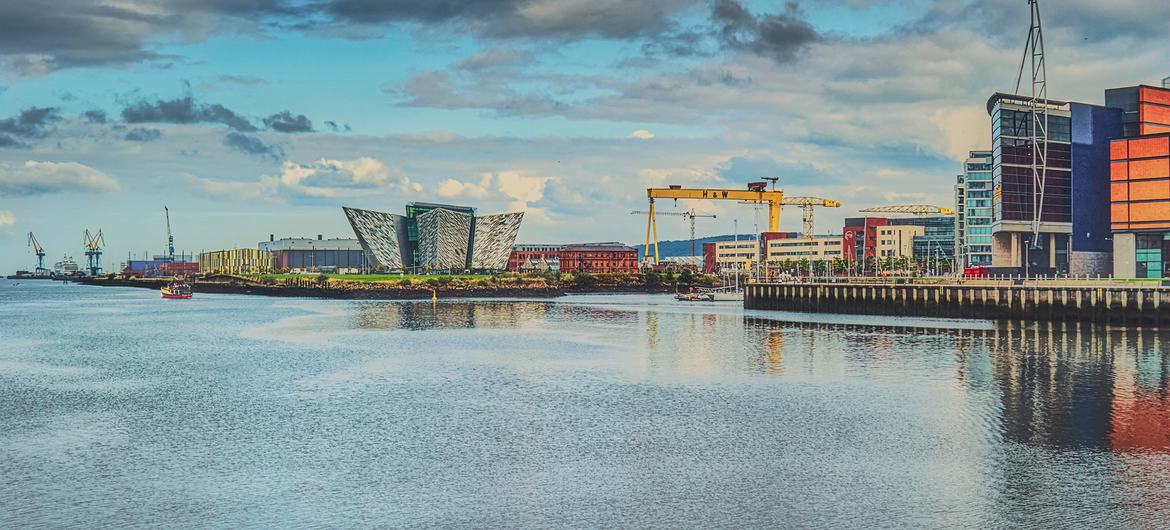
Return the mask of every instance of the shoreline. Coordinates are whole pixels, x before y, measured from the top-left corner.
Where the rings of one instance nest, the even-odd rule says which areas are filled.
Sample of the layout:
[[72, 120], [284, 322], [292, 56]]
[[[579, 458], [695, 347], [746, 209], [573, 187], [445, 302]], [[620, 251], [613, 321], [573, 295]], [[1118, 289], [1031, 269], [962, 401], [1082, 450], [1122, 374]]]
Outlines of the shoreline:
[[[351, 282], [339, 285], [301, 286], [255, 284], [239, 282], [197, 280], [191, 283], [195, 293], [232, 294], [279, 297], [355, 300], [417, 300], [430, 299], [434, 296], [441, 298], [554, 298], [575, 294], [672, 294], [677, 292], [676, 286], [666, 285], [655, 287], [624, 285], [598, 285], [587, 287], [510, 286], [453, 288], [448, 286], [430, 287], [406, 287], [391, 284], [369, 283], [358, 286]], [[165, 285], [167, 281], [139, 279], [87, 278], [73, 281], [80, 284], [102, 287], [124, 287], [158, 289]]]

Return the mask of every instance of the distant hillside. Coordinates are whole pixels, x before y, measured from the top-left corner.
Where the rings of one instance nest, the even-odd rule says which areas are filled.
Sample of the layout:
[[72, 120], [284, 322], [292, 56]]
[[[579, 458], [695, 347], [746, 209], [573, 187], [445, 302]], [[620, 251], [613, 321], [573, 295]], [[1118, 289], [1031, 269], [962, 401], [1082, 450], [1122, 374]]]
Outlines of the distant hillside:
[[[684, 240], [678, 240], [660, 241], [658, 245], [662, 257], [683, 257], [691, 255], [691, 241], [688, 239]], [[732, 241], [736, 239], [736, 235], [723, 235], [719, 236], [712, 236], [700, 238], [696, 238], [696, 247], [695, 254], [701, 256], [703, 252], [703, 244], [708, 243], [724, 241]], [[638, 249], [640, 259], [645, 256], [644, 245], [636, 245], [634, 248]], [[741, 240], [751, 239], [749, 236], [741, 235], [737, 237]]]

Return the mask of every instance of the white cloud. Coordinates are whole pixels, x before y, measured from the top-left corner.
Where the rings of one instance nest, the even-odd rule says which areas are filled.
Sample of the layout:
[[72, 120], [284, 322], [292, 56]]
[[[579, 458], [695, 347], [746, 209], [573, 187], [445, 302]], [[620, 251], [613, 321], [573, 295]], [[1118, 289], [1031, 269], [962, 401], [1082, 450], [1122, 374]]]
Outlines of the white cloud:
[[82, 164], [73, 162], [41, 162], [30, 160], [19, 166], [0, 163], [0, 195], [35, 195], [74, 191], [89, 192], [107, 192], [118, 191], [121, 187], [117, 180], [103, 172]]
[[490, 194], [490, 187], [492, 183], [493, 177], [490, 173], [486, 173], [481, 176], [479, 183], [467, 183], [452, 179], [447, 179], [440, 183], [437, 188], [437, 192], [440, 197], [448, 198], [463, 197], [479, 199], [487, 198]]
[[10, 211], [6, 210], [0, 210], [0, 227], [13, 226], [16, 222], [16, 218], [14, 213]]
[[651, 139], [655, 137], [655, 136], [651, 131], [643, 129], [639, 129], [641, 130], [636, 130], [630, 133], [629, 137], [639, 139]]

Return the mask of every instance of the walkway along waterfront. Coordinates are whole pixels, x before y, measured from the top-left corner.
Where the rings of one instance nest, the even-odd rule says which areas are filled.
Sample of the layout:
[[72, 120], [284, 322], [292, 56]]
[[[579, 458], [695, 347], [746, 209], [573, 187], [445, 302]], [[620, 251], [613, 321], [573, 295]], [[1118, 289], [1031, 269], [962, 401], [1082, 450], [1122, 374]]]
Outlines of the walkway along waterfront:
[[1151, 286], [1109, 286], [947, 284], [939, 285], [827, 283], [761, 283], [745, 286], [745, 309], [751, 309], [850, 314], [1006, 320], [1072, 321], [1140, 325], [1157, 325], [1170, 324], [1170, 288]]

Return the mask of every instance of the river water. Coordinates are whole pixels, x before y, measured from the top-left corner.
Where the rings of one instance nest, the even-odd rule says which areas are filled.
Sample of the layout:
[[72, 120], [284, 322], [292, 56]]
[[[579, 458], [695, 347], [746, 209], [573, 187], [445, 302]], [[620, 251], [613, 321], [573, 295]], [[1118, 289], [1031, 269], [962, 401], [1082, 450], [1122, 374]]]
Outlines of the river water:
[[0, 280], [0, 527], [615, 527], [824, 528], [875, 527], [1168, 528], [1170, 516], [1170, 344], [1155, 330], [822, 316], [747, 312], [733, 304], [684, 304], [660, 295], [575, 296], [551, 301], [360, 302], [199, 294], [191, 301], [163, 301], [155, 291]]

